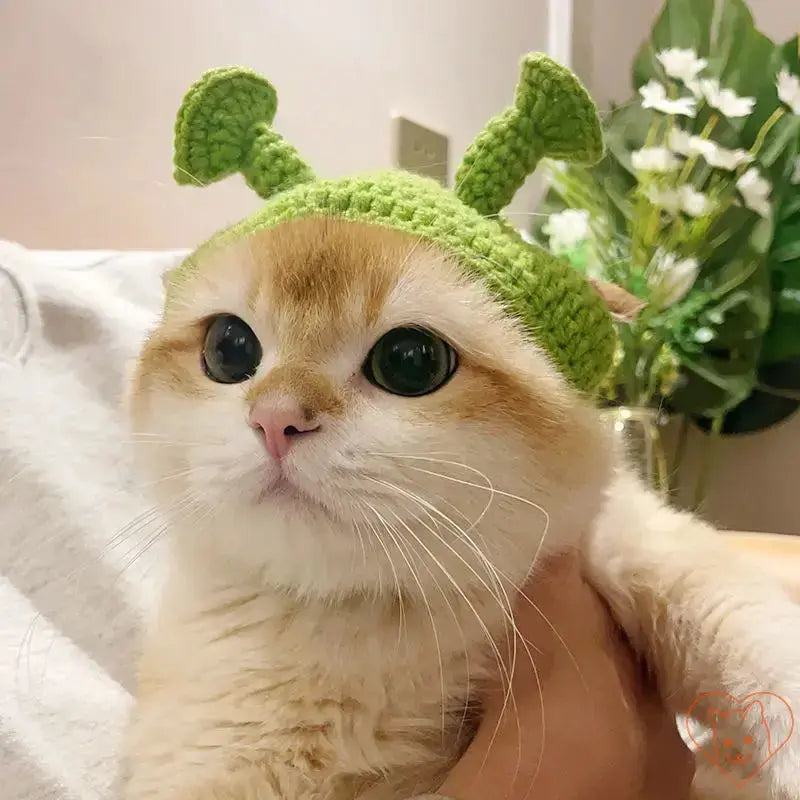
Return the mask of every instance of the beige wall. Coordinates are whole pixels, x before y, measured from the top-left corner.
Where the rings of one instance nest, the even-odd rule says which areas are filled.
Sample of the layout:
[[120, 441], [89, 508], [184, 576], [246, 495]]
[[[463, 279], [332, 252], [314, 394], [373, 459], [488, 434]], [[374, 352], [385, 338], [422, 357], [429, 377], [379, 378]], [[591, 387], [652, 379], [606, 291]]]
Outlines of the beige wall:
[[[306, 155], [319, 174], [330, 175], [390, 165], [390, 114], [394, 109], [450, 134], [453, 159], [460, 155], [488, 117], [510, 101], [521, 53], [547, 47], [546, 0], [503, 0], [500, 14], [494, 0], [109, 0], [7, 0], [0, 5], [0, 235], [37, 247], [171, 247], [189, 245], [256, 206], [258, 200], [237, 177], [207, 190], [174, 187], [171, 178], [171, 129], [181, 94], [206, 68], [233, 63], [245, 64], [266, 73], [279, 90], [278, 128]], [[529, 207], [530, 189], [517, 200], [517, 208]]]
[[[800, 533], [800, 488], [797, 477], [800, 464], [800, 413], [788, 422], [756, 435], [723, 440], [713, 457], [714, 475], [705, 512], [707, 517], [727, 527], [740, 529]], [[599, 103], [622, 102], [631, 97], [630, 71], [633, 57], [662, 6], [662, 0], [576, 0], [575, 31], [576, 45], [575, 66], [589, 85]], [[757, 25], [768, 35], [781, 42], [791, 37], [800, 27], [800, 2], [796, 0], [749, 0]], [[690, 485], [703, 457], [704, 436], [696, 433], [690, 437], [685, 472], [686, 483]]]

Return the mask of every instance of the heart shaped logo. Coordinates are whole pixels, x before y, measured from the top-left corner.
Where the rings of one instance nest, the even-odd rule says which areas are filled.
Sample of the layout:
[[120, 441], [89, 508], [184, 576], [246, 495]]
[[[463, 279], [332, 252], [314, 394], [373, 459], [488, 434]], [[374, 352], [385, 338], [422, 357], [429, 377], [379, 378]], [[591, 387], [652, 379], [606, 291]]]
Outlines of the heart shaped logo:
[[[737, 786], [742, 786], [760, 772], [764, 765], [784, 747], [794, 732], [794, 717], [791, 707], [783, 698], [771, 692], [753, 692], [739, 699], [726, 692], [719, 691], [704, 693], [696, 698], [688, 709], [685, 723], [687, 733], [696, 750], [701, 753]], [[776, 740], [776, 734], [770, 728], [765, 710], [767, 708], [783, 722], [788, 731], [780, 741]], [[705, 725], [712, 735], [700, 741], [695, 738], [697, 731], [692, 724], [693, 719]], [[765, 746], [768, 755], [764, 758], [760, 753]]]

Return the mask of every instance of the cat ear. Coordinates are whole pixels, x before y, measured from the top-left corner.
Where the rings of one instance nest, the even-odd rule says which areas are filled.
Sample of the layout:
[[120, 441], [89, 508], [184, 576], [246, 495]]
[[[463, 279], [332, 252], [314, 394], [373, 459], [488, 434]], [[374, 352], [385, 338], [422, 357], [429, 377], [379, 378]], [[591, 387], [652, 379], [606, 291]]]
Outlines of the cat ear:
[[264, 199], [291, 186], [315, 179], [312, 170], [300, 157], [295, 148], [270, 128], [277, 109], [277, 95], [275, 89], [265, 78], [250, 70], [237, 67], [210, 70], [188, 90], [177, 114], [174, 144], [175, 180], [180, 184], [206, 185], [236, 172], [241, 172], [250, 186]]
[[611, 315], [616, 321], [625, 322], [632, 322], [640, 311], [646, 307], [647, 303], [616, 284], [595, 279], [589, 279], [589, 283], [597, 295], [603, 300]]
[[712, 725], [715, 729], [720, 720], [720, 718], [725, 719], [728, 713], [721, 711], [714, 707], [712, 707], [706, 710], [706, 721]]
[[513, 106], [491, 120], [469, 147], [457, 172], [455, 193], [463, 202], [485, 215], [495, 215], [508, 205], [529, 174], [533, 172], [543, 157], [593, 165], [602, 158], [604, 149], [601, 125], [594, 103], [581, 83], [572, 72], [543, 54], [530, 54], [523, 60]]

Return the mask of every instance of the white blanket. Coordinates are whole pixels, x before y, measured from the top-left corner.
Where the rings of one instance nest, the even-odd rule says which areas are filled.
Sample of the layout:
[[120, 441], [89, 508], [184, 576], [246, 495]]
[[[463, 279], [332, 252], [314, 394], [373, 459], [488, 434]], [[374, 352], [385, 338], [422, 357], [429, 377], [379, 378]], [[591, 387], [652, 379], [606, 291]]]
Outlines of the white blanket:
[[161, 306], [161, 273], [182, 257], [183, 253], [37, 253], [0, 240], [0, 796], [5, 800], [49, 798], [106, 799], [113, 795], [119, 739], [131, 697], [137, 629], [158, 578], [158, 547], [139, 555], [159, 528], [138, 490], [121, 444], [128, 439], [119, 405], [124, 373]]

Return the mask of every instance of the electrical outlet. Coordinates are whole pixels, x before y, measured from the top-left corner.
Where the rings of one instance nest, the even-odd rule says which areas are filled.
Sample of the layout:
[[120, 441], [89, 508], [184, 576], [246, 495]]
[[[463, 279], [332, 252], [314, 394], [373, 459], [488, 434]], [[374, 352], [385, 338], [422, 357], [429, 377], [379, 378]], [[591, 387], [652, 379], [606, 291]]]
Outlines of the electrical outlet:
[[410, 172], [433, 178], [443, 185], [447, 185], [448, 171], [448, 150], [449, 142], [447, 137], [404, 117], [399, 116], [394, 118], [395, 134], [395, 162], [397, 166]]

